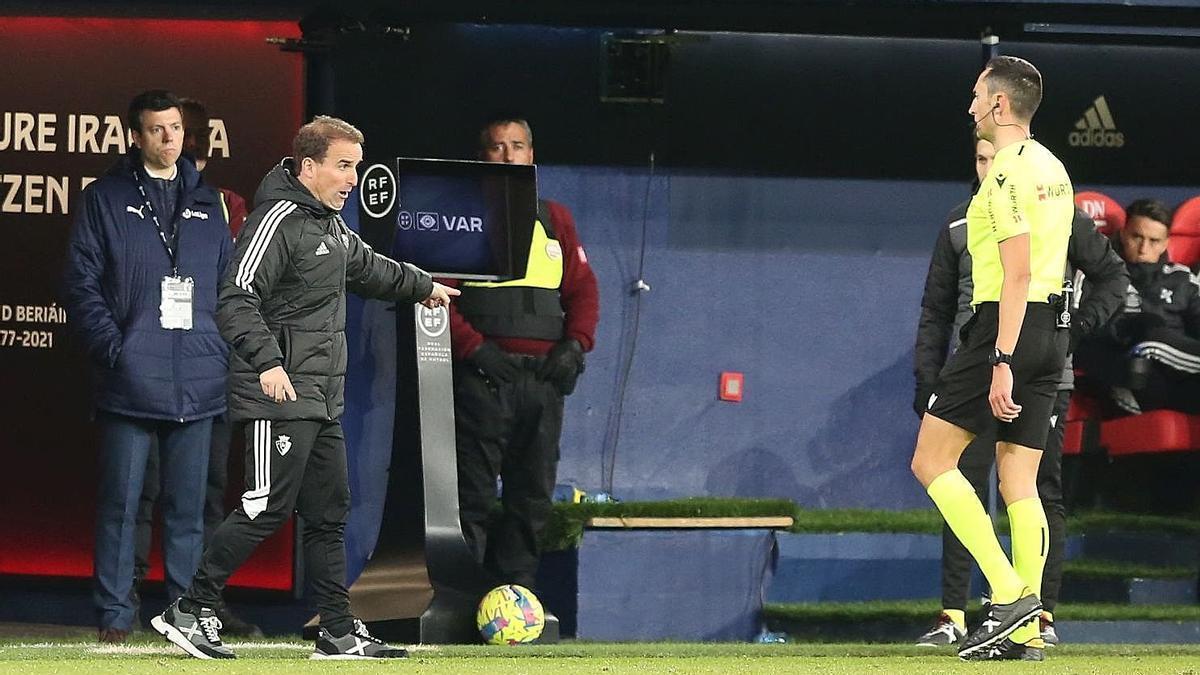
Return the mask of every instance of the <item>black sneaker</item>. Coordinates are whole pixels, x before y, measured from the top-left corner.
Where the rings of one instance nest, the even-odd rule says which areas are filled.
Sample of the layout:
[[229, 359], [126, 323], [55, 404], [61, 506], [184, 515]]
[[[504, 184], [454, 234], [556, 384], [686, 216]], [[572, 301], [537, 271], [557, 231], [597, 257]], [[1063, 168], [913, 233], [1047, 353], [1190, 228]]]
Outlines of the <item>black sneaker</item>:
[[222, 625], [222, 632], [228, 636], [254, 638], [261, 638], [265, 636], [260, 627], [245, 621], [236, 615], [223, 603], [215, 609], [215, 613], [220, 620]]
[[1040, 637], [1044, 642], [1047, 647], [1055, 647], [1061, 642], [1056, 632], [1055, 626], [1053, 621], [1046, 618], [1044, 613], [1039, 620]]
[[965, 631], [952, 620], [949, 615], [944, 612], [939, 615], [936, 622], [928, 631], [918, 638], [915, 646], [928, 647], [942, 647], [955, 644], [965, 637]]
[[154, 617], [151, 621], [152, 628], [193, 657], [203, 659], [235, 659], [235, 653], [223, 644], [218, 632], [223, 625], [212, 608], [200, 608], [198, 614], [193, 614], [182, 611], [179, 607], [179, 600], [175, 600], [161, 615]]
[[960, 654], [960, 659], [968, 661], [999, 660], [1044, 661], [1044, 645], [1038, 637], [1026, 644], [1014, 643], [1010, 638], [1004, 638], [990, 646], [967, 655]]
[[393, 647], [370, 635], [362, 621], [354, 618], [352, 630], [344, 636], [334, 637], [323, 627], [319, 628], [314, 652], [310, 655], [310, 659], [337, 659], [344, 660], [390, 658], [405, 658], [409, 655], [405, 649]]
[[1011, 603], [1005, 604], [991, 604], [981, 625], [965, 637], [959, 649], [959, 656], [966, 658], [999, 642], [1008, 636], [1019, 627], [1040, 614], [1042, 608], [1040, 600], [1032, 593], [1027, 593]]

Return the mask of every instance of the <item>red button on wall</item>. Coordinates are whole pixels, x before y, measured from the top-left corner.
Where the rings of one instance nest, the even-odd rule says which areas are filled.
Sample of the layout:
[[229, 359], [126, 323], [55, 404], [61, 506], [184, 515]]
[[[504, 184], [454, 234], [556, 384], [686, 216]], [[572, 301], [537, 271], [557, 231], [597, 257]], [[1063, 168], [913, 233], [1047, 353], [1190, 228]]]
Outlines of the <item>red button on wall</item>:
[[722, 372], [720, 376], [719, 397], [722, 400], [736, 402], [741, 402], [743, 397], [744, 387], [744, 377], [742, 373], [738, 372]]

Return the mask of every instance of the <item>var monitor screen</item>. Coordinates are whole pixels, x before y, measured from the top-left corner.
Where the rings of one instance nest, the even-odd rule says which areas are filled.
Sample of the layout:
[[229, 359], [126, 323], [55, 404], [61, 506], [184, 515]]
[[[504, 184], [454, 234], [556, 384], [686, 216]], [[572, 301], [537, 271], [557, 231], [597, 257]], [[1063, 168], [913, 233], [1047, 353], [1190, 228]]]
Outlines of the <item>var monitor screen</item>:
[[523, 276], [527, 262], [533, 224], [537, 211], [536, 170], [534, 166], [468, 161], [397, 158], [395, 166], [394, 200], [385, 186], [390, 177], [372, 165], [364, 174], [360, 183], [362, 219], [387, 219], [392, 227], [391, 257], [418, 265], [435, 276], [474, 280], [503, 281]]

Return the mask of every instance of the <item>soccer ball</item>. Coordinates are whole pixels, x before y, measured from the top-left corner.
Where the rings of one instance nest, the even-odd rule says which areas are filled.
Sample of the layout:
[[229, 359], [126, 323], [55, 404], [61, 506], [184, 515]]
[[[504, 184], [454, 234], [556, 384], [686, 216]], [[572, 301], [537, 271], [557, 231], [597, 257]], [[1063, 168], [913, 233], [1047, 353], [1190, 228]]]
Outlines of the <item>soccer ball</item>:
[[531, 642], [541, 635], [545, 625], [545, 613], [540, 601], [529, 589], [519, 585], [512, 584], [497, 587], [488, 592], [481, 600], [476, 615], [477, 626], [485, 642], [489, 644], [507, 644], [512, 645]]

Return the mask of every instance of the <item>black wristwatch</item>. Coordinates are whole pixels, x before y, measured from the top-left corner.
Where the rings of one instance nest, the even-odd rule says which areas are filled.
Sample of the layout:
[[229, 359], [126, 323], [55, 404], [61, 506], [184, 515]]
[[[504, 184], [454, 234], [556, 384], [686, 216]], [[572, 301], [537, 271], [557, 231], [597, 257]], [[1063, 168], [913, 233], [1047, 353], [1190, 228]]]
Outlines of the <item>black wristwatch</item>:
[[1012, 362], [1012, 354], [1008, 354], [1001, 352], [998, 348], [994, 348], [993, 352], [989, 357], [989, 362], [992, 367], [996, 366], [1000, 364], [1007, 364], [1011, 366]]

